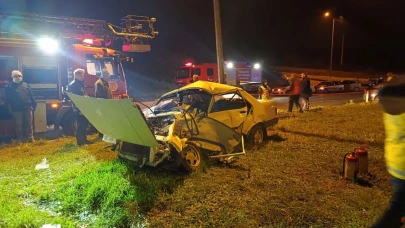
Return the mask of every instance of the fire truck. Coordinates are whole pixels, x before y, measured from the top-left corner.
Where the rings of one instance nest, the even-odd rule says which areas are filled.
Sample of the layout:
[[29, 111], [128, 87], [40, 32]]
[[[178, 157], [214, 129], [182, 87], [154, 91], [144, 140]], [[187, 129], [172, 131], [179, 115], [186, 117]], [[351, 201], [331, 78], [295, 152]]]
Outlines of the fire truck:
[[[225, 68], [224, 71], [226, 74], [226, 83], [231, 85], [235, 85], [238, 79], [241, 83], [246, 82], [262, 82], [262, 68], [260, 63], [251, 64], [246, 62], [239, 62], [225, 61], [224, 64]], [[189, 62], [179, 69], [178, 69], [175, 82], [178, 87], [180, 87], [189, 84], [192, 79], [192, 75], [199, 75], [199, 80], [218, 82], [218, 68], [216, 63], [212, 63], [194, 64]]]
[[[134, 61], [126, 52], [150, 52], [150, 42], [158, 33], [153, 26], [157, 19], [144, 16], [128, 15], [123, 18], [121, 27], [101, 20], [57, 16], [18, 12], [0, 12], [0, 137], [5, 136], [9, 137], [14, 135], [14, 123], [4, 104], [4, 87], [11, 79], [11, 70], [18, 70], [22, 72], [24, 81], [29, 84], [38, 103], [37, 107], [34, 113], [34, 133], [46, 132], [53, 124], [56, 130], [62, 128], [64, 134], [73, 135], [75, 131], [75, 123], [71, 103], [63, 92], [67, 85], [74, 79], [73, 71], [78, 68], [85, 69], [85, 88], [89, 96], [94, 96], [94, 84], [101, 74], [102, 69], [107, 69], [110, 74], [109, 85], [112, 91], [114, 99], [127, 98], [127, 88], [122, 61]], [[117, 45], [123, 50], [118, 51], [113, 49]]]

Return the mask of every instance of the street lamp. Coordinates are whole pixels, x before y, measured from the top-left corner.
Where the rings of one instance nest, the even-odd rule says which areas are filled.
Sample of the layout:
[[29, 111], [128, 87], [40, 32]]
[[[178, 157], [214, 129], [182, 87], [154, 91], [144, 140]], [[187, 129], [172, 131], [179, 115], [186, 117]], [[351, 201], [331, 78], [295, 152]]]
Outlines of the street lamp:
[[[345, 21], [333, 18], [332, 32], [331, 45], [330, 63], [330, 76], [332, 73], [333, 55], [334, 40], [335, 22], [336, 21], [340, 22], [345, 23]], [[343, 58], [344, 40], [344, 36], [343, 34], [342, 41], [342, 47], [341, 62], [341, 66], [343, 62]], [[323, 15], [326, 17], [329, 17], [331, 13], [327, 12]], [[342, 18], [341, 16], [340, 18]]]

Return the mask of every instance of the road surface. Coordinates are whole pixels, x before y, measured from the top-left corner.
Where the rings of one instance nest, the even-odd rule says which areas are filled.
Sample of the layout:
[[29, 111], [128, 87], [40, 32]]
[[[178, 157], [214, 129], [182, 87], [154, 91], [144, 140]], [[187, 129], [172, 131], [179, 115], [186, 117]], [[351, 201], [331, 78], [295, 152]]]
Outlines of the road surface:
[[[363, 101], [363, 92], [352, 92], [350, 93], [344, 93], [322, 94], [314, 94], [310, 99], [310, 106], [314, 107], [315, 106], [333, 106], [346, 104], [352, 100], [354, 103], [358, 103]], [[284, 110], [288, 110], [288, 96], [280, 96], [274, 95], [273, 99], [276, 103], [277, 108]], [[142, 109], [146, 107], [143, 105], [151, 106], [152, 106], [153, 102], [154, 101], [146, 101], [141, 103], [145, 104], [144, 105], [138, 103]], [[294, 109], [295, 111], [295, 106]]]
[[[310, 106], [314, 107], [315, 106], [331, 106], [342, 105], [352, 101], [355, 103], [358, 103], [363, 102], [363, 92], [352, 92], [350, 93], [345, 93], [323, 94], [314, 94], [310, 99]], [[274, 97], [274, 99], [273, 99], [277, 104], [277, 108], [285, 110], [289, 109], [288, 108], [288, 97]]]

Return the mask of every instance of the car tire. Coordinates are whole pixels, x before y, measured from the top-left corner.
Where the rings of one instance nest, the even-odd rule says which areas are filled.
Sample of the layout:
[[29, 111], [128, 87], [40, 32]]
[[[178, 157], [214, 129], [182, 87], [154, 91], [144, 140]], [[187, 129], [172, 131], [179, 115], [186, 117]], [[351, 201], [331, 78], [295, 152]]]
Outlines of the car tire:
[[360, 88], [358, 87], [356, 87], [352, 90], [355, 92], [359, 92], [360, 90]]
[[188, 144], [183, 150], [182, 152], [183, 158], [181, 166], [182, 169], [188, 172], [192, 172], [201, 171], [204, 169], [205, 165], [205, 158], [198, 148], [192, 144]]
[[248, 143], [252, 145], [257, 145], [262, 144], [267, 134], [266, 130], [262, 124], [256, 124], [250, 131], [248, 137]]

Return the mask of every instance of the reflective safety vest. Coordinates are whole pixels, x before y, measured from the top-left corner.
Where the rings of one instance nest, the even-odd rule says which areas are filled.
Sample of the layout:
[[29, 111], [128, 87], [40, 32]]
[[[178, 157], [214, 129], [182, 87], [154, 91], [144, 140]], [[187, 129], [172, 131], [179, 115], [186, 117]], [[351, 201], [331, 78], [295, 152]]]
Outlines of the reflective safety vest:
[[260, 89], [261, 94], [259, 95], [261, 95], [261, 99], [264, 100], [268, 100], [270, 97], [270, 93], [268, 89], [269, 88], [267, 88], [263, 85], [259, 87]]
[[384, 113], [383, 119], [384, 121], [386, 138], [385, 141], [385, 156], [387, 167], [388, 172], [393, 176], [400, 179], [405, 180], [405, 113], [398, 115], [392, 115]]

